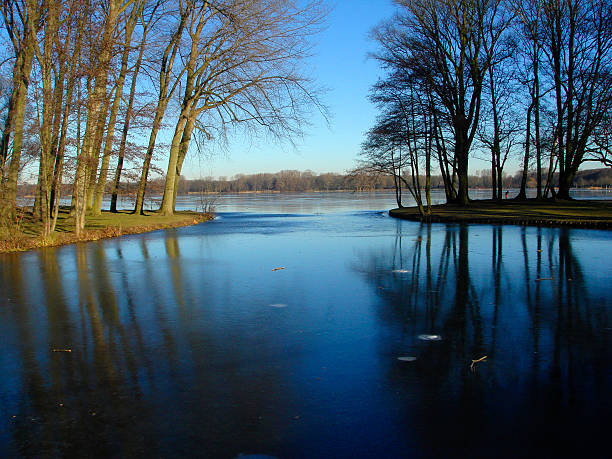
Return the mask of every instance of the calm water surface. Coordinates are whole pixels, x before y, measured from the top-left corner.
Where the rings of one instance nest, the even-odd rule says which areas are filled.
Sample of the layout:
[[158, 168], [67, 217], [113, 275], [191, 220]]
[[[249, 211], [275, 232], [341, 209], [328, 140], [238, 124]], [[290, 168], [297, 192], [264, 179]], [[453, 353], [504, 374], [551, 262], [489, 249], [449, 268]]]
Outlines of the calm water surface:
[[192, 227], [0, 257], [0, 456], [200, 457], [231, 458], [241, 455], [261, 455], [285, 458], [497, 456], [579, 456], [608, 450], [612, 391], [612, 232], [606, 231], [482, 225], [428, 225], [391, 219], [382, 210], [394, 205], [380, 195], [358, 200], [346, 195], [311, 201], [284, 199], [249, 205], [238, 199], [225, 207], [215, 221]]

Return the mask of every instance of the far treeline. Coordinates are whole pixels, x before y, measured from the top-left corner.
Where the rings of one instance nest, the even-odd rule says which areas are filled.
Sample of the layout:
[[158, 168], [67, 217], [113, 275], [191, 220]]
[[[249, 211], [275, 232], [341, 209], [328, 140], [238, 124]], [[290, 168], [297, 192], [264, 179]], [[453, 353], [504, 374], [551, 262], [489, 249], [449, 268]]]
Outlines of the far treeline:
[[[225, 178], [216, 179], [211, 177], [202, 179], [190, 180], [181, 179], [178, 188], [180, 194], [195, 193], [232, 193], [266, 191], [277, 192], [324, 191], [363, 191], [386, 190], [394, 189], [394, 181], [391, 175], [315, 173], [307, 171], [302, 172], [292, 170], [275, 173], [266, 173], [247, 175], [240, 174], [229, 179]], [[603, 169], [579, 171], [574, 180], [576, 187], [612, 187], [612, 169]], [[469, 182], [472, 188], [487, 189], [491, 188], [491, 177], [484, 172], [479, 175], [469, 175]], [[520, 188], [522, 180], [522, 171], [512, 176], [504, 175], [502, 179], [504, 189], [515, 189]], [[431, 189], [444, 189], [444, 181], [442, 175], [431, 175], [430, 179]], [[535, 173], [530, 173], [526, 187], [531, 188], [536, 188], [536, 180]], [[425, 184], [425, 177], [420, 177], [420, 183]]]
[[[268, 138], [285, 138], [300, 134], [312, 110], [326, 111], [319, 102], [317, 89], [308, 74], [306, 60], [311, 53], [312, 37], [320, 30], [328, 11], [321, 0], [0, 0], [1, 33], [0, 37], [0, 224], [11, 225], [17, 219], [17, 188], [25, 182], [26, 171], [38, 171], [33, 214], [42, 222], [43, 236], [54, 233], [64, 184], [69, 183], [77, 237], [84, 228], [86, 215], [100, 215], [104, 190], [109, 187], [112, 194], [111, 210], [115, 211], [121, 181], [138, 182], [134, 213], [142, 213], [148, 183], [161, 149], [167, 160], [164, 177], [160, 214], [173, 215], [179, 179], [187, 152], [194, 145], [205, 148], [241, 129], [250, 136], [264, 135]], [[157, 135], [165, 129], [171, 144], [160, 145]]]
[[612, 168], [612, 3], [608, 0], [396, 0], [397, 13], [373, 31], [372, 36], [379, 49], [371, 55], [379, 62], [384, 74], [371, 90], [370, 98], [380, 112], [375, 124], [369, 131], [362, 148], [360, 170], [364, 172], [389, 174], [394, 178], [398, 206], [402, 207], [402, 190], [407, 189], [415, 199], [422, 216], [429, 213], [433, 172], [441, 174], [447, 202], [469, 205], [469, 189], [474, 183], [468, 173], [470, 157], [489, 160], [493, 199], [501, 199], [505, 188], [504, 167], [512, 155], [522, 163], [519, 199], [525, 199], [527, 186], [534, 172], [537, 198], [568, 199], [580, 167], [588, 161]]
[[[394, 178], [389, 175], [324, 173], [318, 174], [308, 171], [286, 170], [275, 173], [240, 174], [231, 177], [207, 177], [191, 180], [180, 177], [177, 189], [179, 195], [191, 194], [260, 192], [357, 191], [393, 190], [395, 186]], [[579, 171], [574, 180], [574, 186], [581, 188], [612, 188], [612, 167]], [[491, 177], [485, 169], [480, 174], [468, 176], [472, 189], [491, 189]], [[121, 183], [121, 198], [134, 201], [137, 195], [138, 182]], [[502, 180], [505, 189], [519, 189], [522, 182], [522, 171], [512, 176], [504, 174]], [[164, 184], [163, 178], [151, 179], [148, 189], [152, 196], [163, 194]], [[23, 184], [18, 186], [18, 196], [23, 197], [35, 196], [36, 184]], [[431, 175], [430, 180], [431, 189], [444, 189], [444, 181], [441, 175]], [[531, 172], [528, 177], [527, 188], [536, 188], [536, 173]], [[63, 185], [63, 194], [69, 195], [71, 190], [70, 185]], [[419, 180], [421, 184], [425, 184], [425, 177], [421, 176]]]

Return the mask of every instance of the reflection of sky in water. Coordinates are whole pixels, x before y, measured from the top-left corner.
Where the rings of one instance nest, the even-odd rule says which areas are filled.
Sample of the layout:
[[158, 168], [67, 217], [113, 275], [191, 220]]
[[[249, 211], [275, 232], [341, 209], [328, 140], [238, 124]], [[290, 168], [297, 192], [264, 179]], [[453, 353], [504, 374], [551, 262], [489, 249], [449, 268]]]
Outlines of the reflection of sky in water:
[[[270, 205], [275, 214], [237, 213], [236, 206], [221, 213], [221, 219], [200, 225], [100, 242], [1, 257], [0, 358], [0, 455], [71, 455], [94, 449], [101, 455], [138, 455], [234, 457], [241, 453], [259, 453], [282, 457], [386, 457], [466, 455], [472, 456], [579, 455], [606, 442], [607, 417], [612, 406], [612, 301], [610, 232], [489, 226], [425, 225], [392, 219], [377, 211], [349, 211], [347, 203], [335, 203], [319, 211], [288, 202], [291, 216]], [[470, 370], [471, 360], [488, 357]], [[71, 354], [50, 351], [71, 348]]]

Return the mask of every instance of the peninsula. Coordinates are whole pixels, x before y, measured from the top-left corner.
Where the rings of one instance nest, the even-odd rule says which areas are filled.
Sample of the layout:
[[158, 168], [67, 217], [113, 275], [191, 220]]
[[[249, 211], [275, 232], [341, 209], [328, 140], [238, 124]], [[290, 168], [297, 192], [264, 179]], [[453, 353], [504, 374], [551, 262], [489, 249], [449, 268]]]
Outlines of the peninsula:
[[543, 201], [529, 200], [475, 200], [470, 202], [468, 206], [461, 206], [454, 204], [447, 204], [435, 205], [431, 207], [431, 214], [425, 217], [421, 216], [417, 207], [403, 207], [390, 210], [389, 214], [393, 217], [410, 220], [418, 220], [430, 222], [499, 224], [510, 224], [544, 226], [563, 226], [608, 229], [612, 228], [612, 200], [547, 200]]

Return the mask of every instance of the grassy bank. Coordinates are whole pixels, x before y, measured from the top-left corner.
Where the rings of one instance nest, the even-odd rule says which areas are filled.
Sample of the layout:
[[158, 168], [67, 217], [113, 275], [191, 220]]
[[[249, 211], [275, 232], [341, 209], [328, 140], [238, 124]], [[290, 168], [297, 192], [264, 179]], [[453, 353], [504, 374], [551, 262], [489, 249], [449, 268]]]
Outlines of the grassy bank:
[[210, 214], [188, 211], [176, 212], [174, 216], [166, 217], [150, 211], [144, 215], [134, 215], [127, 211], [121, 211], [117, 213], [103, 212], [101, 216], [87, 216], [85, 230], [78, 239], [74, 232], [74, 219], [69, 213], [69, 209], [61, 209], [59, 214], [55, 233], [46, 238], [41, 237], [41, 225], [28, 210], [19, 209], [17, 222], [9, 228], [0, 228], [0, 253], [30, 250], [43, 247], [57, 246], [79, 242], [91, 241], [129, 234], [135, 234], [170, 228], [193, 225], [213, 218]]
[[[506, 200], [500, 201], [478, 200], [471, 202], [469, 206], [465, 207], [449, 204], [432, 206], [432, 214], [428, 221], [433, 222], [454, 222], [500, 224], [509, 224], [547, 226], [569, 226], [576, 227], [612, 229], [612, 201], [581, 200], [565, 201], [537, 201], [533, 200], [523, 201]], [[392, 217], [413, 220], [422, 220], [416, 207], [394, 209], [389, 212]]]

